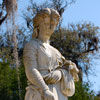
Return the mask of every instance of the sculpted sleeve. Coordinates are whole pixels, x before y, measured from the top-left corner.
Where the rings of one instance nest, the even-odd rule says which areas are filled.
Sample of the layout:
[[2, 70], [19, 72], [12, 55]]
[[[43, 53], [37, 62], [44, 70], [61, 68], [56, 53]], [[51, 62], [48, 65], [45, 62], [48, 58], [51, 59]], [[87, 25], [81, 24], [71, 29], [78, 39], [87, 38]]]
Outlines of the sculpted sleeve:
[[36, 57], [37, 53], [36, 48], [33, 42], [29, 42], [24, 46], [23, 57], [23, 64], [24, 62], [25, 72], [27, 77], [30, 82], [35, 84], [35, 81], [32, 74], [33, 74], [32, 71], [34, 68], [37, 69], [37, 59], [36, 61], [37, 58]]
[[24, 53], [23, 51], [24, 55], [23, 58], [24, 56], [23, 61], [24, 59], [25, 72], [28, 79], [31, 83], [32, 84], [33, 84], [37, 86], [43, 90], [41, 91], [48, 90], [49, 89], [45, 82], [44, 82], [43, 78], [40, 73], [37, 69], [38, 65], [37, 54], [37, 48], [34, 46], [37, 46], [36, 42], [35, 45], [33, 41], [33, 43], [31, 42], [30, 42], [26, 44], [24, 49]]
[[33, 68], [37, 68], [37, 63], [36, 58], [37, 60], [36, 56], [37, 58], [37, 53], [36, 48], [34, 44], [31, 43], [33, 42], [30, 42], [26, 44], [24, 48], [23, 55], [23, 60], [25, 68], [26, 70], [27, 68], [28, 66], [28, 68], [32, 66]]

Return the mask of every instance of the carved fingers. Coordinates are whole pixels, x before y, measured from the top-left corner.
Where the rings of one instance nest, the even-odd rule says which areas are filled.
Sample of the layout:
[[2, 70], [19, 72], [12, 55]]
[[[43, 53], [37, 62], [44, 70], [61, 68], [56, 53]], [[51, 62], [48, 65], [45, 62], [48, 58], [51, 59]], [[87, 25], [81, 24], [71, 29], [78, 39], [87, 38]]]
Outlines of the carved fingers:
[[49, 75], [45, 78], [46, 83], [51, 84], [55, 84], [60, 81], [61, 77], [62, 77], [61, 72], [62, 71], [57, 70], [55, 71], [54, 71]]

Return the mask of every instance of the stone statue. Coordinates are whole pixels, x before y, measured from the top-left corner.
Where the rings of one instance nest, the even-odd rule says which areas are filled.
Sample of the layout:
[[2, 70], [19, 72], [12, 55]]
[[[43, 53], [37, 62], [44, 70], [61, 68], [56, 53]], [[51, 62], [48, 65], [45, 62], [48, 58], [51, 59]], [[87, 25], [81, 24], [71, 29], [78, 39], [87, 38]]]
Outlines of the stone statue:
[[60, 17], [59, 13], [56, 10], [52, 9], [46, 8], [44, 9], [43, 9], [39, 12], [36, 15], [33, 20], [34, 31], [33, 35], [33, 39], [25, 45], [23, 55], [25, 70], [26, 75], [28, 80], [28, 85], [26, 88], [25, 100], [68, 100], [68, 97], [73, 95], [75, 91], [74, 79], [76, 81], [78, 81], [78, 72], [79, 72], [75, 64], [75, 63], [65, 59], [57, 49], [53, 47], [49, 44], [49, 40], [54, 31], [55, 27], [58, 25]]

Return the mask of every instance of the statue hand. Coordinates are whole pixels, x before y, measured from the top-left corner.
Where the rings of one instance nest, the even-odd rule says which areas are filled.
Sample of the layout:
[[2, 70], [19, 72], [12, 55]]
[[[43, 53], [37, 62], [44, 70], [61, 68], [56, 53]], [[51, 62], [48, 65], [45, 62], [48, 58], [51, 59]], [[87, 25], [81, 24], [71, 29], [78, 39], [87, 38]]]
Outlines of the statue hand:
[[53, 71], [50, 75], [45, 78], [46, 83], [50, 84], [48, 83], [53, 84], [54, 84], [60, 81], [62, 77], [61, 72], [60, 70], [57, 70]]
[[53, 93], [49, 90], [45, 90], [44, 92], [44, 96], [45, 100], [55, 100], [55, 97]]

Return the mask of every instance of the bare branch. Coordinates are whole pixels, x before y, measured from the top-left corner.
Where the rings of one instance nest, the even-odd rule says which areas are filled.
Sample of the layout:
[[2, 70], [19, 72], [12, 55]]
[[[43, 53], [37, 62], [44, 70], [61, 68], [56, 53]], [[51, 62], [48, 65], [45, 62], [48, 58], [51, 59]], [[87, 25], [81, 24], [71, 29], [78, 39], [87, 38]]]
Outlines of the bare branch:
[[0, 18], [0, 25], [4, 22], [7, 17], [7, 13], [1, 20]]

